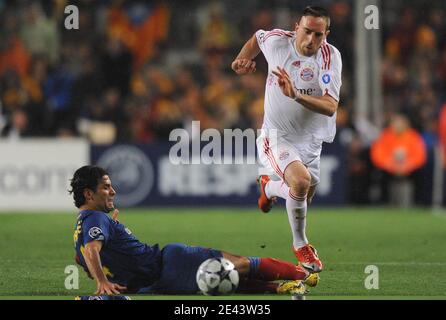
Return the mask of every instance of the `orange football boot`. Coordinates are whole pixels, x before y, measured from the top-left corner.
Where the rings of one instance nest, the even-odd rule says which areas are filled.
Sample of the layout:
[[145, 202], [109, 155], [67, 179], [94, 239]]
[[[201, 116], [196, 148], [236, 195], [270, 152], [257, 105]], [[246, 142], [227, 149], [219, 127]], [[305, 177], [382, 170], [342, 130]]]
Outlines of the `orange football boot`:
[[317, 273], [322, 271], [323, 269], [323, 265], [321, 261], [318, 257], [316, 249], [315, 249], [312, 245], [308, 244], [298, 249], [293, 248], [294, 253], [297, 258], [303, 267], [310, 271], [311, 272]]
[[266, 185], [270, 180], [269, 176], [265, 175], [261, 175], [257, 180], [259, 187], [260, 191], [260, 195], [258, 199], [258, 206], [261, 211], [265, 213], [268, 213], [271, 209], [273, 205], [276, 200], [276, 198], [269, 199], [266, 195], [265, 190]]

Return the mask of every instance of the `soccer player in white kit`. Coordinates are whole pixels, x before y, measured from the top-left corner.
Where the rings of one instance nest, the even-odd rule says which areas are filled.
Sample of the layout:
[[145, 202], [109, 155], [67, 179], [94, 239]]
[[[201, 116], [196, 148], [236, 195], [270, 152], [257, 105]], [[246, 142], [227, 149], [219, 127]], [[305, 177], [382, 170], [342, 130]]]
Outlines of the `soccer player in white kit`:
[[293, 251], [301, 264], [312, 272], [320, 272], [324, 268], [314, 247], [310, 245], [305, 234], [307, 206], [311, 201], [319, 180], [320, 156], [323, 142], [329, 143], [333, 141], [336, 131], [335, 123], [340, 91], [342, 63], [339, 51], [333, 46], [327, 43], [326, 38], [329, 33], [330, 19], [326, 10], [319, 7], [306, 7], [293, 32], [276, 29], [270, 31], [258, 30], [245, 44], [231, 66], [234, 71], [240, 75], [256, 72], [255, 57], [262, 51], [268, 63], [268, 75], [266, 83], [264, 110], [264, 119], [261, 135], [256, 139], [260, 162], [281, 179], [275, 181], [264, 175], [259, 177], [260, 190], [259, 207], [264, 212], [269, 212], [277, 196], [285, 199], [287, 212], [293, 236]]

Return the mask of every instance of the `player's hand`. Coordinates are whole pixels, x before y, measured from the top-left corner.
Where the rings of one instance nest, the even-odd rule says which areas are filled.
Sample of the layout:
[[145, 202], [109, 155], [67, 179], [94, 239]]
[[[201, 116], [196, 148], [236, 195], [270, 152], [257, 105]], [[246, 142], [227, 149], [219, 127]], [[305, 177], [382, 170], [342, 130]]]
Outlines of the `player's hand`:
[[113, 213], [112, 214], [112, 219], [117, 222], [119, 222], [118, 218], [119, 214], [119, 210], [118, 209], [114, 209]]
[[289, 75], [286, 71], [286, 70], [278, 66], [276, 71], [272, 71], [273, 74], [278, 77], [278, 83], [284, 95], [285, 95], [294, 100], [297, 98], [299, 98], [301, 94], [295, 90], [293, 84]]
[[114, 283], [107, 281], [103, 281], [105, 282], [98, 282], [97, 285], [97, 291], [94, 293], [97, 295], [108, 295], [119, 294], [123, 291], [127, 290], [127, 288]]
[[256, 62], [248, 59], [237, 59], [232, 62], [231, 66], [232, 70], [238, 74], [239, 75], [243, 75], [253, 73], [256, 71]]

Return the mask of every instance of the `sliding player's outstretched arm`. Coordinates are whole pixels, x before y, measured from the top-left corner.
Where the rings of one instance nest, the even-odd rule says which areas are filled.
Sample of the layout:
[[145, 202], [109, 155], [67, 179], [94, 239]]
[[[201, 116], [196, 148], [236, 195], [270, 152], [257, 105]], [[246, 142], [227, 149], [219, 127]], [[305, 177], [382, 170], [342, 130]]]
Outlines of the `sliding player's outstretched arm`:
[[120, 294], [120, 291], [126, 290], [126, 288], [117, 284], [108, 281], [108, 280], [102, 269], [102, 266], [100, 258], [100, 252], [102, 248], [102, 242], [96, 240], [88, 243], [85, 247], [85, 252], [84, 257], [90, 273], [97, 283], [97, 290], [95, 294], [100, 295], [104, 294], [111, 295], [116, 294]]
[[256, 64], [253, 60], [260, 52], [260, 48], [257, 42], [256, 35], [253, 35], [245, 44], [242, 48], [240, 52], [231, 65], [232, 70], [239, 75], [249, 74], [256, 71]]

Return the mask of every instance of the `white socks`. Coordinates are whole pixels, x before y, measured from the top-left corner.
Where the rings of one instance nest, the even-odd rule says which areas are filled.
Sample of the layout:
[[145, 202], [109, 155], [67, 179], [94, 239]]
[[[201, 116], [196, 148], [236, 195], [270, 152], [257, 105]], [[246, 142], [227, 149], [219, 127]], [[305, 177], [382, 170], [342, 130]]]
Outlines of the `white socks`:
[[[306, 224], [307, 201], [306, 197], [300, 198], [293, 195], [289, 192], [286, 198], [286, 207], [289, 221], [291, 229], [293, 236], [293, 246], [297, 249], [304, 246], [308, 243], [305, 232]], [[269, 182], [267, 186], [270, 184]]]
[[295, 249], [305, 246], [308, 242], [305, 232], [306, 224], [307, 202], [307, 197], [301, 198], [291, 195], [290, 190], [286, 183], [281, 180], [277, 181], [270, 180], [265, 187], [266, 196], [270, 199], [274, 197], [278, 197], [282, 198], [286, 200], [286, 207], [289, 221], [293, 236], [293, 245]]
[[279, 197], [284, 199], [288, 198], [289, 188], [286, 183], [281, 180], [277, 181], [270, 180], [266, 185], [265, 190], [266, 195], [268, 199], [270, 199], [274, 197]]

